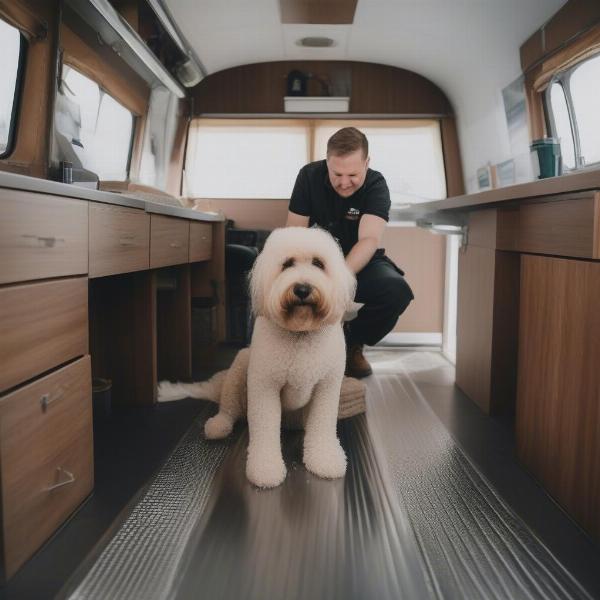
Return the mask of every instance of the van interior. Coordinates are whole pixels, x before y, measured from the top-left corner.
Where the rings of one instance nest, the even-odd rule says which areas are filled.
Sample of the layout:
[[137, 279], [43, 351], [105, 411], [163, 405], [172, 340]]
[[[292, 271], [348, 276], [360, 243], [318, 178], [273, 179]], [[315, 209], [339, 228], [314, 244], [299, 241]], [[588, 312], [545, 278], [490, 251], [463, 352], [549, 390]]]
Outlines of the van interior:
[[[0, 0], [0, 596], [7, 599], [367, 598], [526, 599], [600, 598], [600, 5], [590, 0]], [[261, 490], [245, 478], [249, 431], [243, 419], [224, 440], [207, 439], [203, 426], [218, 408], [204, 397], [160, 402], [160, 382], [201, 382], [230, 367], [238, 353], [251, 345], [257, 314], [249, 297], [248, 278], [272, 231], [286, 226], [297, 175], [306, 164], [329, 160], [328, 139], [342, 128], [355, 127], [369, 139], [369, 168], [384, 176], [391, 204], [379, 245], [402, 272], [415, 297], [381, 341], [363, 348], [373, 373], [362, 380], [363, 408], [337, 421], [337, 435], [348, 461], [344, 478], [319, 478], [303, 465], [303, 430], [282, 430], [280, 443], [288, 475], [279, 487]], [[254, 360], [276, 364], [285, 359], [273, 350]]]

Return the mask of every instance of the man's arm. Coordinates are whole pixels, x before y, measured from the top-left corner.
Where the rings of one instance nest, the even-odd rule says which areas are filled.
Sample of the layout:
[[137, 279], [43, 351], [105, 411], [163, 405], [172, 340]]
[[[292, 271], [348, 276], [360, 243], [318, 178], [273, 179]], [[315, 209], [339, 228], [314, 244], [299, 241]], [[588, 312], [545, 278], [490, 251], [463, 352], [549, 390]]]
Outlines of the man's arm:
[[290, 211], [288, 211], [288, 215], [286, 225], [286, 227], [296, 226], [299, 227], [308, 227], [309, 221], [309, 217], [307, 216], [300, 215]]
[[380, 246], [386, 223], [385, 219], [371, 214], [365, 214], [360, 219], [358, 235], [358, 241], [352, 248], [346, 257], [346, 262], [348, 266], [355, 274], [359, 273], [370, 260], [376, 251]]
[[311, 212], [310, 191], [308, 180], [306, 167], [303, 167], [298, 173], [290, 199], [288, 210], [288, 215], [286, 223], [286, 227], [308, 227]]

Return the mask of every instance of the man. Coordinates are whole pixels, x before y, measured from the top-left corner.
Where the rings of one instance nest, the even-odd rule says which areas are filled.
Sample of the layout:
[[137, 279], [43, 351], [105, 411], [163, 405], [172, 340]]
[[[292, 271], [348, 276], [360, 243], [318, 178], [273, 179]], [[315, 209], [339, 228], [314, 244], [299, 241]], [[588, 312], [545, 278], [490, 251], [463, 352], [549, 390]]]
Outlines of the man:
[[348, 127], [338, 131], [328, 140], [326, 160], [309, 163], [300, 170], [292, 193], [286, 226], [319, 226], [329, 231], [340, 243], [348, 265], [357, 277], [356, 302], [364, 304], [355, 319], [345, 324], [347, 348], [347, 375], [360, 378], [370, 375], [373, 371], [363, 355], [363, 344], [374, 345], [388, 333], [414, 297], [402, 271], [386, 255], [381, 242], [386, 223], [389, 219], [390, 197], [386, 181], [380, 173], [369, 168], [368, 143], [366, 136], [356, 128]]

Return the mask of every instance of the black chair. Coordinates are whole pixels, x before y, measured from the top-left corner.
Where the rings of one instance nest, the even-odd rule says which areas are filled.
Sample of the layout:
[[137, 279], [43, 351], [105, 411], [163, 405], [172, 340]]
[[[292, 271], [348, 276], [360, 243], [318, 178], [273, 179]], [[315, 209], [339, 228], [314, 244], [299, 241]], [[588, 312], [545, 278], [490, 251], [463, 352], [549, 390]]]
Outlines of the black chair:
[[[248, 275], [258, 254], [258, 248], [253, 244], [229, 243], [229, 230], [225, 250], [225, 264], [227, 293], [228, 327], [227, 335], [228, 341], [241, 344], [246, 347], [250, 342], [253, 324], [251, 314], [251, 306], [248, 287]], [[249, 242], [256, 241], [256, 237], [252, 240], [252, 235], [246, 235], [244, 241]], [[256, 232], [245, 232], [249, 234]]]

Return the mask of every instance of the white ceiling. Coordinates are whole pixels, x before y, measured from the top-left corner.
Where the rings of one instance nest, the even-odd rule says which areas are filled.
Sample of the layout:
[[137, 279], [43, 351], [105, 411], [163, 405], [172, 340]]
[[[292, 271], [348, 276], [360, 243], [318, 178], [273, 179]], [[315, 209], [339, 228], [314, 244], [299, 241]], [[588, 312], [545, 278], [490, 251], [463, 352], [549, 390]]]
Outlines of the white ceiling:
[[[464, 77], [504, 79], [508, 82], [518, 74], [518, 48], [529, 35], [555, 13], [566, 0], [358, 0], [354, 23], [350, 25], [281, 25], [278, 0], [166, 0], [167, 5], [185, 36], [192, 45], [209, 74], [234, 66], [259, 62], [292, 59], [331, 59], [376, 62], [405, 68], [424, 75], [452, 95]], [[301, 37], [322, 35], [333, 38], [337, 44], [331, 48], [317, 49], [300, 47], [296, 43]]]
[[[428, 78], [445, 92], [457, 113], [465, 169], [470, 172], [481, 158], [483, 139], [499, 136], [497, 156], [487, 151], [486, 160], [502, 160], [507, 151], [508, 141], [505, 124], [499, 128], [504, 116], [500, 91], [520, 74], [519, 46], [564, 4], [567, 0], [358, 0], [354, 22], [350, 25], [281, 25], [278, 0], [166, 0], [167, 5], [185, 36], [210, 74], [227, 68], [250, 63], [296, 59], [348, 60], [380, 63], [408, 69]], [[299, 47], [295, 42], [302, 37], [323, 35], [336, 39], [335, 47], [320, 49]]]

